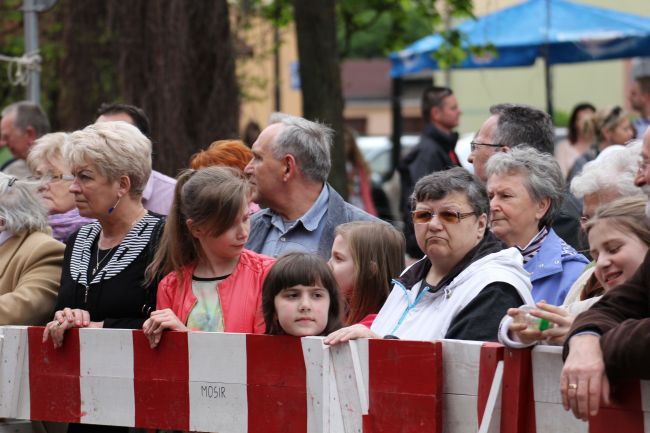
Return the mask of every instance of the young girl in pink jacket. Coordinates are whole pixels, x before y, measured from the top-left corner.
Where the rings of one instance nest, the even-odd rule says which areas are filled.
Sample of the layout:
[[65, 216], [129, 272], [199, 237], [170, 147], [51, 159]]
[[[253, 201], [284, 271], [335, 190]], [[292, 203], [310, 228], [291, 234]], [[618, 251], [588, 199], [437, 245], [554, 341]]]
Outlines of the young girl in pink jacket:
[[158, 286], [157, 299], [157, 309], [143, 325], [144, 332], [153, 348], [159, 343], [164, 329], [183, 331], [191, 330], [217, 332], [263, 333], [265, 328], [261, 307], [261, 291], [263, 282], [274, 260], [243, 248], [249, 233], [249, 186], [244, 177], [235, 169], [214, 166], [198, 170], [187, 170], [178, 176], [173, 205], [167, 220], [160, 246], [148, 271], [149, 276], [166, 274]]

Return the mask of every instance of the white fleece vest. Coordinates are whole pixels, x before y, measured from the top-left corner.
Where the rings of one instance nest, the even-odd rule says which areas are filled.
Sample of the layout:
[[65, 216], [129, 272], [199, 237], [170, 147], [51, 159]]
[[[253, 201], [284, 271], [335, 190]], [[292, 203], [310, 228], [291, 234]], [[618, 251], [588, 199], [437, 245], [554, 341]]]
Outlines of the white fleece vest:
[[[487, 285], [497, 282], [503, 282], [514, 286], [526, 305], [533, 302], [529, 274], [523, 267], [522, 255], [513, 247], [488, 255], [472, 263], [466, 268], [444, 288], [435, 293], [425, 292], [418, 294], [421, 282], [416, 283], [409, 291], [400, 283], [395, 284], [390, 294], [371, 327], [372, 331], [383, 336], [389, 334], [394, 335], [402, 339], [430, 341], [443, 339], [451, 323], [458, 313], [470, 303]], [[429, 260], [425, 257], [421, 260]]]

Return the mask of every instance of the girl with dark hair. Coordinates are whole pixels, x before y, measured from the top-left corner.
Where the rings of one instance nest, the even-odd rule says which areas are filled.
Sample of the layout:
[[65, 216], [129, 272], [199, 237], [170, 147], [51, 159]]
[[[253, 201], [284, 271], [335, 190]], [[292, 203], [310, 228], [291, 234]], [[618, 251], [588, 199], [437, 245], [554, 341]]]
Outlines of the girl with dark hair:
[[153, 348], [158, 344], [164, 329], [183, 331], [189, 330], [252, 333], [263, 333], [264, 326], [260, 305], [262, 283], [274, 259], [244, 249], [250, 227], [248, 205], [250, 195], [248, 183], [241, 173], [235, 169], [224, 167], [209, 167], [197, 171], [188, 170], [179, 175], [174, 200], [161, 241], [161, 245], [152, 264], [147, 271], [149, 278], [167, 274], [158, 286], [157, 309], [143, 325], [143, 329]]
[[312, 336], [323, 336], [340, 328], [340, 310], [337, 283], [325, 261], [319, 255], [301, 252], [291, 252], [280, 257], [271, 269], [263, 285], [262, 305], [267, 334], [273, 335]]

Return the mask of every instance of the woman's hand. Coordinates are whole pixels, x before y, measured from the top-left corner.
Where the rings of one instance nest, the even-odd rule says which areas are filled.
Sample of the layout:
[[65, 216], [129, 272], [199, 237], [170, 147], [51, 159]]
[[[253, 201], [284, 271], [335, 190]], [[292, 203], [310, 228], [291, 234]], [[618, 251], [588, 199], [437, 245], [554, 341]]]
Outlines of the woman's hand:
[[530, 312], [533, 316], [548, 320], [550, 322], [554, 323], [554, 327], [542, 331], [542, 338], [546, 340], [549, 344], [556, 345], [561, 345], [564, 343], [567, 333], [568, 333], [575, 318], [567, 311], [563, 308], [551, 305], [543, 301], [537, 303], [538, 309]]
[[592, 334], [573, 335], [569, 341], [569, 354], [565, 362], [561, 375], [560, 387], [563, 405], [566, 411], [570, 409], [577, 418], [587, 421], [588, 416], [593, 416], [598, 413], [601, 396], [605, 404], [609, 404], [609, 382], [605, 372], [605, 368], [602, 351], [600, 345], [600, 337]]
[[[91, 326], [90, 316], [87, 310], [65, 308], [56, 312], [54, 316], [54, 320], [48, 323], [45, 328], [42, 340], [44, 344], [50, 337], [55, 348], [58, 348], [62, 346], [66, 330], [77, 327], [78, 328], [87, 327]], [[91, 322], [94, 324], [101, 324], [104, 322]]]
[[542, 332], [534, 329], [529, 329], [527, 324], [524, 319], [525, 312], [517, 308], [510, 308], [506, 311], [508, 315], [513, 318], [508, 327], [508, 331], [509, 337], [516, 341], [526, 344], [531, 344], [543, 339]]
[[146, 320], [142, 327], [145, 335], [149, 341], [150, 347], [153, 349], [158, 345], [161, 339], [163, 330], [166, 329], [178, 331], [188, 331], [187, 327], [181, 322], [171, 309], [167, 308], [162, 310], [157, 310], [151, 313], [150, 318]]
[[379, 335], [373, 332], [367, 327], [361, 324], [355, 324], [335, 331], [328, 335], [324, 340], [324, 344], [332, 345], [356, 339], [365, 338], [381, 338]]

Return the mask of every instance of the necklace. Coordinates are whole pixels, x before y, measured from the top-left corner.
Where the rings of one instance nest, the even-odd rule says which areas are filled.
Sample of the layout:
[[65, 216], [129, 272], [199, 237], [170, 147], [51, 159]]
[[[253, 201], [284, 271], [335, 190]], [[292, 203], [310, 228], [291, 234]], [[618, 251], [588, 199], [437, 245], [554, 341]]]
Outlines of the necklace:
[[[112, 252], [115, 248], [121, 244], [121, 242], [111, 247], [100, 261], [99, 254], [100, 249], [99, 244], [99, 240], [98, 238], [96, 253], [96, 263], [92, 271], [92, 278], [94, 278], [97, 273], [101, 268], [102, 263], [108, 258], [110, 257]], [[127, 233], [128, 234], [134, 226], [140, 219], [146, 215], [146, 209], [143, 209], [144, 212], [141, 212], [137, 218], [132, 222]], [[100, 238], [102, 233], [100, 230]]]

